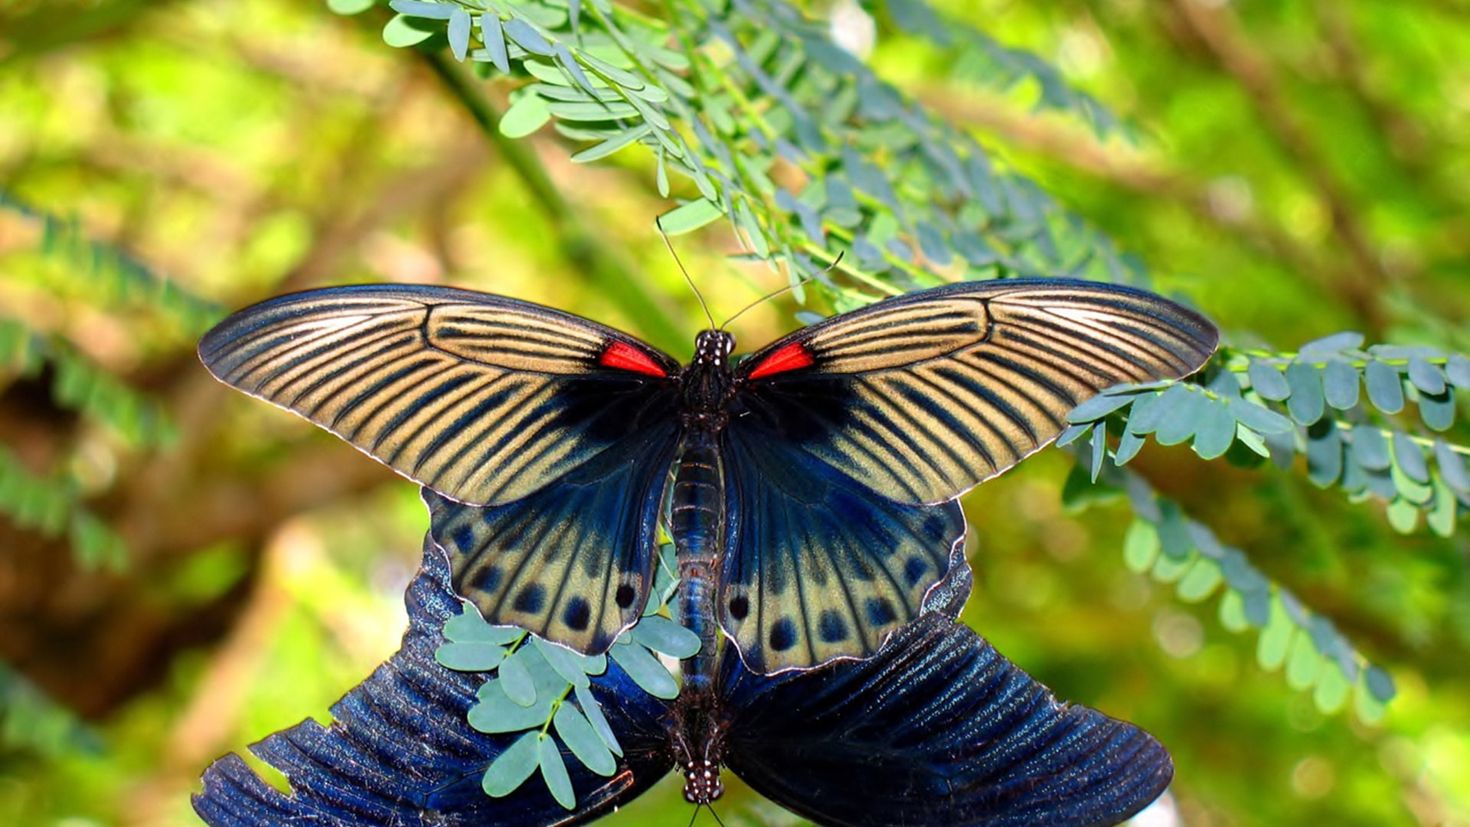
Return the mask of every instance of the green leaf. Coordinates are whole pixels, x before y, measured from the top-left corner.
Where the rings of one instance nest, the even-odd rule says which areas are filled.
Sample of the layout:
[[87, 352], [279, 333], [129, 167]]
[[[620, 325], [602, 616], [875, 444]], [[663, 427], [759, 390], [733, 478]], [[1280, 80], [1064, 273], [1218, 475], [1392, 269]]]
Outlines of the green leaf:
[[1300, 357], [1313, 360], [1345, 350], [1355, 350], [1361, 348], [1365, 340], [1364, 334], [1352, 331], [1344, 331], [1313, 340], [1301, 346], [1299, 350]]
[[533, 636], [531, 642], [541, 656], [559, 678], [576, 687], [588, 686], [589, 681], [585, 667], [585, 657], [564, 647]]
[[678, 696], [678, 686], [670, 672], [644, 646], [635, 643], [626, 645], [615, 645], [610, 651], [611, 656], [638, 686], [655, 697], [666, 699], [672, 699]]
[[675, 236], [696, 230], [722, 217], [724, 214], [717, 205], [706, 199], [698, 199], [686, 203], [660, 216], [658, 223], [664, 233], [670, 236]]
[[575, 806], [575, 795], [560, 750], [552, 738], [543, 736], [537, 743], [538, 764], [545, 784], [555, 800], [567, 810], [573, 810]]
[[461, 611], [449, 619], [444, 626], [444, 636], [451, 641], [463, 643], [479, 643], [510, 644], [527, 634], [517, 626], [495, 626], [487, 623], [473, 604], [461, 600]]
[[471, 19], [468, 13], [461, 7], [455, 7], [448, 23], [447, 34], [451, 52], [457, 61], [463, 62], [468, 52], [471, 26]]
[[1423, 451], [1413, 439], [1403, 432], [1395, 432], [1392, 441], [1394, 458], [1399, 468], [1411, 479], [1420, 483], [1428, 483], [1430, 479], [1429, 472]]
[[434, 653], [436, 661], [447, 668], [458, 671], [480, 672], [494, 669], [504, 660], [505, 648], [501, 645], [482, 642], [451, 642], [439, 646]]
[[1223, 580], [1219, 566], [1215, 561], [1200, 555], [1177, 585], [1176, 590], [1180, 599], [1188, 603], [1199, 602], [1209, 597], [1219, 586]]
[[1385, 413], [1394, 414], [1402, 411], [1404, 404], [1403, 390], [1399, 372], [1392, 367], [1379, 361], [1375, 360], [1367, 363], [1364, 372], [1365, 383], [1370, 401], [1376, 408]]
[[1262, 669], [1269, 672], [1279, 669], [1284, 663], [1296, 629], [1278, 600], [1271, 600], [1270, 617], [1258, 640], [1257, 653], [1257, 662]]
[[523, 646], [501, 663], [498, 673], [500, 685], [509, 699], [520, 706], [530, 707], [537, 699], [536, 688], [527, 661], [531, 649]]
[[1120, 436], [1119, 441], [1114, 453], [1114, 463], [1119, 466], [1127, 464], [1142, 448], [1145, 442], [1144, 438], [1130, 430], [1125, 429], [1124, 433]]
[[1456, 407], [1453, 395], [1448, 389], [1438, 395], [1422, 391], [1418, 395], [1418, 405], [1421, 419], [1427, 427], [1434, 431], [1440, 432], [1447, 431], [1454, 423]]
[[1344, 448], [1339, 433], [1331, 420], [1322, 420], [1310, 427], [1306, 447], [1309, 480], [1320, 487], [1326, 487], [1336, 482], [1342, 474]]
[[1106, 422], [1100, 421], [1093, 427], [1090, 444], [1091, 452], [1089, 466], [1090, 481], [1096, 484], [1102, 471], [1107, 449], [1107, 443]]
[[554, 724], [557, 735], [578, 760], [591, 771], [603, 776], [611, 776], [616, 770], [616, 761], [606, 745], [583, 714], [574, 705], [563, 703], [555, 713]]
[[1276, 366], [1266, 362], [1252, 359], [1248, 365], [1247, 374], [1252, 386], [1262, 398], [1272, 401], [1284, 401], [1290, 396], [1291, 390], [1281, 371]]
[[616, 756], [622, 757], [623, 751], [599, 704], [588, 688], [577, 687], [574, 691], [576, 700], [583, 714], [606, 747]]
[[1300, 362], [1295, 362], [1287, 367], [1286, 379], [1292, 393], [1287, 400], [1287, 408], [1293, 420], [1300, 424], [1307, 425], [1315, 423], [1323, 416], [1325, 405], [1323, 392], [1321, 371], [1312, 365]]
[[1383, 669], [1376, 665], [1370, 665], [1365, 672], [1364, 677], [1365, 685], [1374, 698], [1384, 704], [1395, 698], [1396, 690], [1392, 677]]
[[1422, 392], [1433, 395], [1442, 394], [1446, 389], [1446, 382], [1444, 374], [1438, 366], [1431, 363], [1418, 355], [1410, 359], [1407, 372], [1410, 382]]
[[1178, 505], [1171, 500], [1162, 500], [1160, 504], [1161, 518], [1157, 524], [1160, 543], [1165, 556], [1177, 560], [1184, 560], [1195, 550], [1195, 545], [1190, 535], [1187, 522]]
[[1208, 404], [1200, 406], [1200, 418], [1196, 426], [1192, 448], [1203, 459], [1212, 460], [1224, 455], [1233, 443], [1236, 433], [1236, 421], [1231, 407], [1218, 400], [1209, 400]]
[[548, 694], [544, 695], [531, 705], [522, 705], [513, 701], [506, 695], [502, 679], [493, 679], [485, 682], [477, 692], [477, 702], [467, 711], [467, 719], [471, 727], [481, 732], [492, 733], [514, 732], [543, 726], [551, 715], [555, 699]]
[[1470, 389], [1470, 358], [1460, 354], [1454, 354], [1449, 357], [1445, 366], [1445, 371], [1449, 381], [1459, 388], [1464, 389]]
[[1379, 471], [1386, 470], [1392, 465], [1388, 441], [1380, 430], [1369, 425], [1355, 426], [1351, 432], [1352, 440], [1351, 448], [1355, 461], [1364, 468]]
[[1295, 689], [1300, 690], [1313, 686], [1324, 666], [1321, 656], [1316, 649], [1310, 635], [1299, 632], [1293, 639], [1287, 663], [1286, 677], [1288, 685]]
[[1438, 536], [1448, 538], [1453, 536], [1457, 517], [1458, 507], [1457, 499], [1441, 475], [1434, 475], [1432, 504], [1426, 515], [1427, 526]]
[[502, 116], [497, 129], [508, 138], [521, 138], [532, 134], [550, 120], [551, 113], [545, 100], [538, 95], [531, 93], [525, 93], [515, 100]]
[[459, 7], [449, 3], [425, 2], [421, 0], [390, 0], [389, 7], [403, 16], [409, 17], [440, 20], [448, 20]]
[[493, 797], [502, 797], [510, 794], [529, 778], [538, 766], [538, 744], [541, 739], [538, 732], [527, 732], [493, 760], [483, 776], [482, 785], [484, 792]]
[[1218, 618], [1223, 628], [1235, 633], [1241, 633], [1249, 629], [1251, 625], [1245, 613], [1244, 601], [1240, 593], [1232, 589], [1227, 589], [1219, 603], [1218, 612]]
[[1163, 411], [1160, 421], [1154, 431], [1154, 439], [1162, 445], [1173, 445], [1183, 443], [1193, 435], [1204, 406], [1208, 404], [1208, 400], [1201, 394], [1190, 389], [1184, 385], [1177, 385], [1165, 392], [1158, 404]]
[[327, 0], [328, 9], [337, 15], [349, 16], [361, 13], [371, 8], [375, 5], [376, 0]]
[[525, 21], [518, 18], [513, 18], [502, 23], [503, 30], [508, 37], [527, 52], [541, 56], [550, 57], [554, 55], [554, 49], [548, 40], [539, 32]]
[[631, 630], [632, 640], [656, 651], [680, 659], [692, 657], [701, 650], [701, 642], [699, 636], [692, 631], [664, 617], [657, 615], [650, 615], [642, 618]]
[[486, 11], [480, 15], [481, 35], [488, 56], [498, 70], [503, 73], [510, 73], [510, 68], [504, 33], [498, 13], [494, 11]]
[[1145, 520], [1135, 519], [1130, 525], [1125, 535], [1123, 548], [1125, 564], [1129, 570], [1139, 573], [1146, 572], [1154, 563], [1160, 551], [1160, 545], [1157, 530], [1153, 524]]
[[1326, 363], [1323, 374], [1324, 396], [1326, 401], [1331, 407], [1341, 410], [1350, 410], [1356, 406], [1359, 398], [1360, 381], [1358, 372], [1354, 367], [1339, 359], [1332, 359]]
[[1386, 510], [1386, 514], [1389, 524], [1395, 531], [1404, 534], [1412, 533], [1417, 527], [1420, 511], [1414, 503], [1403, 497], [1397, 497], [1390, 502]]
[[1293, 428], [1291, 420], [1274, 411], [1252, 402], [1241, 399], [1231, 399], [1229, 405], [1232, 413], [1235, 418], [1255, 431], [1262, 434], [1277, 434], [1290, 432]]
[[1318, 710], [1326, 714], [1333, 714], [1343, 708], [1351, 691], [1352, 685], [1340, 669], [1332, 664], [1324, 664], [1313, 695], [1313, 701]]
[[386, 23], [382, 32], [382, 39], [389, 47], [402, 48], [410, 47], [422, 42], [432, 36], [433, 32], [429, 29], [416, 26], [409, 17], [399, 14], [392, 18]]
[[585, 163], [602, 159], [635, 142], [650, 133], [650, 127], [645, 123], [632, 128], [586, 149], [580, 151], [571, 156], [571, 160], [576, 163]]
[[1466, 468], [1462, 456], [1452, 449], [1448, 443], [1441, 439], [1437, 439], [1434, 447], [1435, 457], [1445, 483], [1458, 492], [1470, 492], [1470, 472]]
[[1096, 421], [1121, 408], [1128, 405], [1134, 401], [1134, 396], [1130, 394], [1112, 394], [1104, 393], [1083, 401], [1067, 414], [1066, 420], [1071, 423], [1086, 423]]

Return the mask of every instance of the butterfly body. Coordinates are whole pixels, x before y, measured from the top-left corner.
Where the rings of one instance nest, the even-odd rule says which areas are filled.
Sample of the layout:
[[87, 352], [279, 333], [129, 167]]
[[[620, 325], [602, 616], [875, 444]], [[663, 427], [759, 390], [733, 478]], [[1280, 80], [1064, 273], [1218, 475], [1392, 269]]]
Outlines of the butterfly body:
[[1182, 377], [1198, 369], [1214, 349], [1217, 331], [1196, 313], [1152, 294], [1129, 288], [1056, 279], [956, 283], [891, 299], [802, 328], [740, 360], [732, 360], [733, 338], [719, 329], [701, 332], [688, 366], [624, 333], [551, 308], [467, 290], [409, 285], [367, 285], [316, 290], [269, 300], [222, 321], [200, 344], [201, 359], [220, 380], [307, 418], [424, 486], [434, 540], [450, 553], [454, 587], [493, 622], [516, 625], [581, 652], [602, 652], [638, 618], [648, 596], [660, 521], [678, 546], [688, 621], [709, 641], [724, 634], [750, 668], [765, 675], [873, 654], [897, 628], [917, 617], [931, 588], [963, 561], [964, 518], [955, 497], [1016, 464], [1057, 437], [1074, 405], [1112, 385]]

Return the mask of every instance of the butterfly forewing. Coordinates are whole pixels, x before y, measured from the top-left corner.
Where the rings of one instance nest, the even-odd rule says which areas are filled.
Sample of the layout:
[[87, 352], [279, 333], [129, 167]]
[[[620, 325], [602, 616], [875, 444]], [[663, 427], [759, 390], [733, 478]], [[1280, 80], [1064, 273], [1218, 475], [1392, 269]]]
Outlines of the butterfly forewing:
[[722, 700], [730, 714], [725, 759], [732, 770], [762, 794], [821, 824], [940, 826], [1102, 825], [1119, 823], [1144, 807], [1166, 789], [1173, 767], [1166, 750], [1146, 732], [1088, 708], [1058, 703], [1047, 689], [998, 654], [983, 638], [942, 614], [929, 613], [902, 629], [872, 659], [834, 663], [817, 670], [766, 678], [749, 672], [736, 658], [727, 656], [722, 674]]
[[294, 412], [335, 433], [402, 474], [464, 503], [500, 504], [518, 500], [589, 460], [626, 434], [652, 423], [667, 424], [677, 362], [626, 335], [581, 318], [532, 304], [451, 288], [367, 285], [314, 291], [276, 298], [232, 315], [202, 340], [199, 355], [220, 380]]
[[1151, 294], [1127, 288], [1061, 280], [1017, 280], [961, 284], [893, 299], [798, 331], [745, 360], [740, 366], [742, 416], [733, 419], [731, 429], [749, 429], [763, 439], [785, 439], [884, 496], [904, 502], [936, 502], [950, 498], [1007, 469], [1055, 438], [1063, 428], [1065, 414], [1085, 399], [1114, 384], [1180, 378], [1200, 368], [1216, 347], [1215, 328], [1194, 312]]

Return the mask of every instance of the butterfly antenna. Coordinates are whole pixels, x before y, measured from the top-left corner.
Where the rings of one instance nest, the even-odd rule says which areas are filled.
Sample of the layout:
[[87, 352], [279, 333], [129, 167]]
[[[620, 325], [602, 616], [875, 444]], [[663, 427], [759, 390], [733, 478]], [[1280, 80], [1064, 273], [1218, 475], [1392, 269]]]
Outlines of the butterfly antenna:
[[722, 821], [714, 809], [712, 803], [704, 805], [709, 811], [719, 827], [725, 827]]
[[687, 827], [692, 827], [697, 819], [698, 814], [702, 805], [696, 805], [693, 810], [690, 821]]
[[[719, 329], [723, 329], [749, 310], [769, 300], [812, 281], [815, 276], [807, 276], [793, 283], [765, 295], [747, 305], [720, 325]], [[841, 251], [831, 264], [824, 268], [823, 273], [829, 272], [839, 264], [846, 251]]]
[[657, 217], [654, 222], [665, 244], [700, 304], [703, 311], [707, 318], [711, 329], [715, 329], [715, 324], [704, 298], [695, 283], [686, 270], [661, 223], [661, 217]]

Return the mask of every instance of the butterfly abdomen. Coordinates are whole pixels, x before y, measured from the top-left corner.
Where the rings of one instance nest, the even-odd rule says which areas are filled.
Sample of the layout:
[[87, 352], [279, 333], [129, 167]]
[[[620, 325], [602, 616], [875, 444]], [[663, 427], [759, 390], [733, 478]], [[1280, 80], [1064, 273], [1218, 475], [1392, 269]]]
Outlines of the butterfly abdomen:
[[674, 541], [680, 578], [679, 621], [701, 638], [701, 652], [684, 663], [685, 682], [706, 683], [713, 673], [717, 626], [714, 611], [714, 572], [723, 551], [724, 529], [724, 483], [719, 452], [712, 434], [705, 429], [695, 429], [686, 436], [677, 462], [670, 504], [670, 532]]

